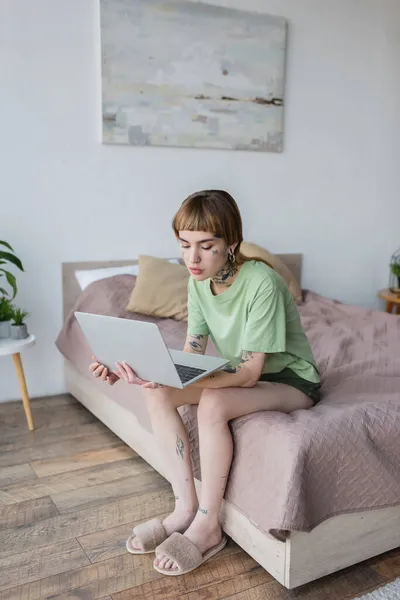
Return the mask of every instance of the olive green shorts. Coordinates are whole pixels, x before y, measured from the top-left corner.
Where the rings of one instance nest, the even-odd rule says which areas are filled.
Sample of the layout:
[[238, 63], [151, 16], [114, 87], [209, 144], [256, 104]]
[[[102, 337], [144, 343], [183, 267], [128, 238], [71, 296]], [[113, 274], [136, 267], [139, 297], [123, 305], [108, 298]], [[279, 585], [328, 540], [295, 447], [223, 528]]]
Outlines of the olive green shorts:
[[311, 382], [302, 378], [289, 368], [286, 368], [281, 371], [276, 373], [265, 373], [261, 375], [259, 381], [268, 381], [274, 383], [282, 383], [297, 388], [311, 398], [314, 404], [317, 404], [321, 398], [320, 390], [321, 384], [319, 383]]

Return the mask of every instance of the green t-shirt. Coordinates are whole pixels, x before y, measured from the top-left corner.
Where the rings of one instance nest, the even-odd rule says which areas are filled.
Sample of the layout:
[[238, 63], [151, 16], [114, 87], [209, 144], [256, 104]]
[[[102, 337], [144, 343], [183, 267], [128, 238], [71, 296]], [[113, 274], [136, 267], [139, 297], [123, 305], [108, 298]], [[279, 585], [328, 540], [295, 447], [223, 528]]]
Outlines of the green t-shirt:
[[222, 356], [230, 361], [232, 366], [239, 365], [243, 350], [267, 353], [262, 373], [277, 373], [288, 367], [301, 377], [309, 381], [318, 383], [320, 379], [310, 345], [302, 327], [297, 307], [284, 280], [276, 271], [259, 261], [247, 261], [241, 267], [236, 278], [231, 286], [220, 295], [213, 295], [210, 285], [210, 279], [198, 281], [190, 277], [188, 287], [188, 334], [209, 335]]

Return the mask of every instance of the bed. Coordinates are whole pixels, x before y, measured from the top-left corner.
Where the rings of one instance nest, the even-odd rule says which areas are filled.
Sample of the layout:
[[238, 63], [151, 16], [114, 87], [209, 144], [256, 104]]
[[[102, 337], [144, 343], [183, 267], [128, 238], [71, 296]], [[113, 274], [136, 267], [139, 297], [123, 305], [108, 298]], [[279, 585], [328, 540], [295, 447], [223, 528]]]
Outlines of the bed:
[[[262, 412], [234, 420], [231, 425], [235, 443], [235, 453], [221, 514], [221, 521], [224, 531], [286, 588], [291, 589], [399, 546], [400, 538], [400, 319], [394, 315], [348, 306], [306, 290], [300, 314], [322, 374], [323, 401], [308, 411], [296, 411], [290, 415]], [[137, 264], [135, 260], [65, 263], [62, 267], [64, 324], [56, 343], [64, 358], [66, 386], [68, 391], [111, 430], [165, 477], [163, 466], [155, 450], [151, 428], [140, 388], [121, 385], [110, 387], [92, 379], [87, 370], [91, 353], [73, 316], [73, 309], [147, 320], [151, 318], [124, 312], [124, 307], [135, 280], [134, 276], [122, 275], [92, 284], [82, 293], [74, 275], [74, 271]], [[181, 412], [189, 434], [196, 487], [201, 489], [195, 407], [182, 407]], [[181, 349], [186, 326], [168, 319], [156, 320], [169, 345]], [[301, 282], [301, 254], [278, 255]], [[216, 351], [212, 346], [206, 352]]]

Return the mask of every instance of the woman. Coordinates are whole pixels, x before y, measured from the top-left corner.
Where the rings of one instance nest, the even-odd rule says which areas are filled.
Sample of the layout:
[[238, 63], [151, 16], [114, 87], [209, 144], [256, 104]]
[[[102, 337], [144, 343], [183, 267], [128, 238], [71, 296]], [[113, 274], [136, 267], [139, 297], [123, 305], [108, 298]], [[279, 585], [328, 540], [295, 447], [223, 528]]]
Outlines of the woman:
[[[173, 229], [181, 246], [183, 259], [191, 274], [188, 287], [188, 329], [184, 351], [204, 355], [209, 334], [222, 356], [230, 360], [230, 366], [180, 390], [141, 380], [126, 363], [117, 363], [114, 373], [96, 361], [89, 366], [93, 374], [112, 385], [120, 379], [144, 387], [153, 430], [166, 464], [176, 499], [175, 511], [162, 522], [156, 519], [135, 527], [126, 548], [133, 553], [156, 551], [154, 566], [158, 571], [167, 575], [178, 575], [193, 569], [224, 547], [226, 542], [219, 524], [219, 513], [232, 460], [233, 444], [228, 422], [232, 419], [263, 410], [289, 412], [312, 407], [319, 399], [320, 379], [308, 341], [303, 330], [296, 305], [283, 279], [264, 260], [245, 258], [239, 251], [243, 239], [241, 217], [236, 202], [226, 191], [207, 190], [192, 194], [183, 203], [173, 219]], [[198, 418], [202, 487], [199, 507], [195, 490], [190, 459], [188, 435], [176, 408], [186, 404], [198, 404]]]

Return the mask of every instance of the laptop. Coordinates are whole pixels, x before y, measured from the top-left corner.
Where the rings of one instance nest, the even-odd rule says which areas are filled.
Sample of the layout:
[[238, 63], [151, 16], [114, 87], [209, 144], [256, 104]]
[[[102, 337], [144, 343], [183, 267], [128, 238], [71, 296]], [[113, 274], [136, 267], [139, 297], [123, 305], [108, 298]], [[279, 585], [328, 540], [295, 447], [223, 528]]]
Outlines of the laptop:
[[135, 372], [142, 379], [176, 388], [182, 389], [221, 368], [230, 362], [226, 359], [213, 356], [195, 354], [168, 348], [157, 325], [153, 323], [81, 312], [76, 311], [74, 314], [96, 358], [112, 372], [115, 368], [115, 362], [125, 361]]

